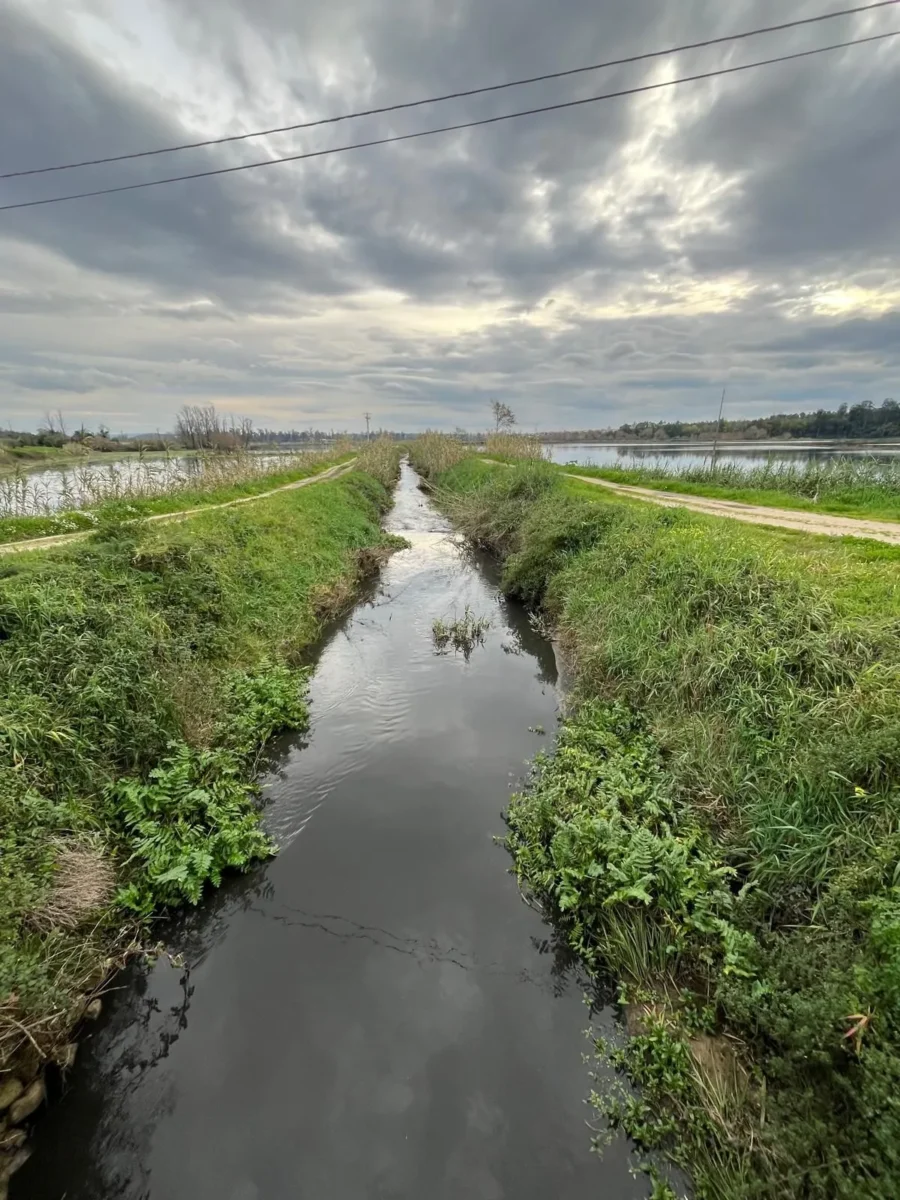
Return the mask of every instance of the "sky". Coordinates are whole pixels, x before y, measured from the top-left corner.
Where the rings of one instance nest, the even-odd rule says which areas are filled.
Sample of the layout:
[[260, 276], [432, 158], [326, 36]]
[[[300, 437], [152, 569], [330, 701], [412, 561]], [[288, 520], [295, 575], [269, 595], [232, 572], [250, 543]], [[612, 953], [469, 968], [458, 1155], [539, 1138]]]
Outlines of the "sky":
[[[484, 428], [492, 398], [510, 404], [524, 429], [600, 428], [637, 420], [715, 418], [723, 385], [732, 417], [900, 397], [900, 38], [721, 78], [393, 145], [70, 203], [0, 213], [0, 425], [35, 429], [49, 412], [62, 412], [68, 424], [130, 432], [171, 429], [182, 404], [208, 404], [266, 427], [360, 429], [367, 411], [376, 429]], [[607, 60], [784, 21], [779, 0], [350, 0], [0, 0], [0, 173], [310, 120]], [[0, 182], [0, 204], [294, 154], [653, 83], [900, 27], [900, 6], [801, 29], [483, 96], [223, 146]], [[794, 0], [791, 19], [841, 7], [837, 0]]]

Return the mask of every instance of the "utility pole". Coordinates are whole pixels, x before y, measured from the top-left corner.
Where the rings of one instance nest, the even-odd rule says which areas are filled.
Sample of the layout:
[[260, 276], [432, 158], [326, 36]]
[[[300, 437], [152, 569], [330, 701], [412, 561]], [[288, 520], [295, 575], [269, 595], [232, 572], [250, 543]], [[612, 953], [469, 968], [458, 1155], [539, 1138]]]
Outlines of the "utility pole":
[[727, 385], [723, 389], [716, 429], [714, 440], [712, 459], [711, 465], [714, 470], [717, 459], [718, 442], [721, 429], [722, 416], [726, 397]]
[[366, 441], [370, 440], [370, 429], [371, 413], [367, 412], [363, 414], [366, 422]]

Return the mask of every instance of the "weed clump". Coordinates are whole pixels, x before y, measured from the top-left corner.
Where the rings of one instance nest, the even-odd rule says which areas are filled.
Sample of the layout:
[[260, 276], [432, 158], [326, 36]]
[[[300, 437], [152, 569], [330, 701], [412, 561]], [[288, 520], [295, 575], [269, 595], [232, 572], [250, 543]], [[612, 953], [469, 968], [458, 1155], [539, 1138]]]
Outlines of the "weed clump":
[[508, 842], [520, 881], [540, 896], [550, 898], [572, 948], [594, 969], [634, 983], [664, 982], [716, 961], [726, 973], [748, 973], [742, 940], [732, 922], [734, 872], [716, 852], [712, 840], [690, 809], [676, 801], [657, 746], [628, 708], [595, 702], [585, 703], [576, 718], [562, 725], [553, 755], [539, 754], [529, 790], [513, 797], [506, 817], [510, 828]]
[[376, 479], [386, 488], [392, 487], [398, 479], [402, 452], [401, 446], [390, 437], [382, 436], [366, 443], [359, 451], [356, 458], [355, 469]]
[[445, 654], [451, 648], [456, 652], [462, 653], [467, 661], [476, 647], [484, 644], [486, 634], [490, 627], [490, 620], [483, 616], [477, 617], [467, 604], [462, 616], [449, 621], [439, 618], [434, 621], [432, 627], [432, 640], [438, 654]]
[[539, 436], [515, 432], [497, 432], [486, 435], [485, 450], [489, 456], [506, 461], [539, 461], [548, 460], [549, 455]]

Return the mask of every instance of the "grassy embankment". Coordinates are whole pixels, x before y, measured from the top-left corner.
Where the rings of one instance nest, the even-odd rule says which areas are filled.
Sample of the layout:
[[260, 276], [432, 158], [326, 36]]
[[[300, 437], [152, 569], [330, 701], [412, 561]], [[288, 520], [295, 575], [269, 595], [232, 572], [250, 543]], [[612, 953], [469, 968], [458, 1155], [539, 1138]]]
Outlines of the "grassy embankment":
[[763, 466], [724, 464], [680, 468], [662, 462], [628, 468], [608, 467], [563, 467], [558, 469], [621, 484], [759, 505], [887, 521], [900, 521], [900, 463], [880, 463], [869, 460], [814, 460], [801, 465], [775, 461]]
[[[124, 460], [141, 461], [159, 460], [172, 457], [172, 450], [142, 450], [136, 449], [94, 450], [77, 443], [69, 443], [61, 447], [37, 445], [13, 445], [0, 438], [0, 477], [25, 471], [37, 471], [89, 464], [119, 462]], [[192, 456], [197, 452], [178, 448], [174, 451], [179, 457]]]
[[14, 446], [0, 438], [0, 473], [24, 467], [38, 468], [87, 461], [90, 456], [86, 448], [79, 446], [68, 446], [60, 448], [53, 446]]
[[[272, 733], [306, 725], [304, 652], [396, 543], [379, 529], [397, 467], [397, 451], [378, 446], [361, 454], [357, 470], [332, 481], [170, 525], [106, 521], [90, 540], [69, 549], [27, 554], [2, 567], [0, 583], [0, 1094], [16, 1075], [27, 1082], [65, 1040], [91, 992], [155, 914], [170, 905], [197, 901], [205, 885], [272, 852], [260, 825], [255, 775], [260, 753]], [[0, 1122], [0, 1181], [3, 1176], [5, 1135]]]
[[[151, 470], [124, 470], [111, 463], [101, 472], [76, 481], [76, 486], [60, 508], [34, 494], [26, 477], [0, 481], [0, 544], [94, 529], [114, 513], [119, 519], [137, 519], [222, 503], [259, 494], [308, 477], [352, 458], [352, 450], [331, 455], [293, 454], [278, 471], [255, 455], [245, 454], [195, 456], [187, 470], [175, 462], [163, 478]], [[27, 508], [27, 515], [1, 515], [5, 512], [20, 512]]]
[[741, 1197], [891, 1198], [900, 1190], [900, 551], [880, 545], [786, 534], [605, 497], [541, 464], [495, 469], [445, 445], [432, 455], [427, 442], [413, 451], [415, 464], [431, 476], [440, 501], [469, 537], [502, 558], [504, 591], [542, 609], [555, 628], [577, 679], [575, 715], [563, 725], [554, 754], [538, 759], [530, 785], [510, 803], [509, 844], [521, 882], [545, 901], [574, 948], [596, 974], [617, 980], [634, 1035], [614, 1059], [639, 1086], [638, 1095], [597, 1095], [595, 1105], [646, 1146], [662, 1146], [692, 1173], [697, 1196], [718, 1200]]

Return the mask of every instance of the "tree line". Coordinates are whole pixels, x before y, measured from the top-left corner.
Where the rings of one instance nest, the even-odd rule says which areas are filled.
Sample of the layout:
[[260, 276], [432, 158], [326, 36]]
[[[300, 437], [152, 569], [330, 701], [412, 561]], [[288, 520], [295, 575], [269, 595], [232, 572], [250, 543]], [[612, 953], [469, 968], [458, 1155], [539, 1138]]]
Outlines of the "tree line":
[[[868, 401], [850, 406], [843, 404], [835, 411], [819, 409], [814, 412], [706, 421], [642, 421], [604, 428], [550, 431], [539, 434], [547, 442], [597, 441], [626, 442], [709, 441], [718, 434], [730, 440], [785, 439], [900, 439], [900, 403], [889, 397], [879, 407]], [[77, 444], [93, 450], [161, 450], [179, 448], [230, 451], [277, 444], [309, 445], [327, 443], [342, 437], [365, 439], [365, 433], [348, 434], [325, 429], [278, 429], [254, 426], [252, 419], [221, 415], [213, 405], [185, 405], [177, 416], [173, 433], [114, 437], [103, 423], [91, 430], [83, 422], [71, 432], [62, 413], [47, 413], [36, 432], [0, 429], [0, 441], [11, 447], [32, 446], [62, 447]], [[517, 425], [516, 415], [507, 404], [493, 399], [488, 407], [494, 432], [509, 432]], [[416, 433], [379, 430], [377, 434], [402, 442], [417, 437]], [[456, 436], [463, 440], [478, 441], [483, 435], [456, 428]]]
[[709, 440], [718, 435], [734, 440], [781, 439], [864, 439], [900, 438], [900, 402], [887, 398], [879, 407], [868, 401], [851, 406], [844, 404], [834, 411], [819, 409], [811, 413], [777, 414], [762, 418], [743, 418], [703, 421], [642, 421], [611, 428], [576, 431], [555, 431], [541, 435], [549, 441], [647, 441]]

